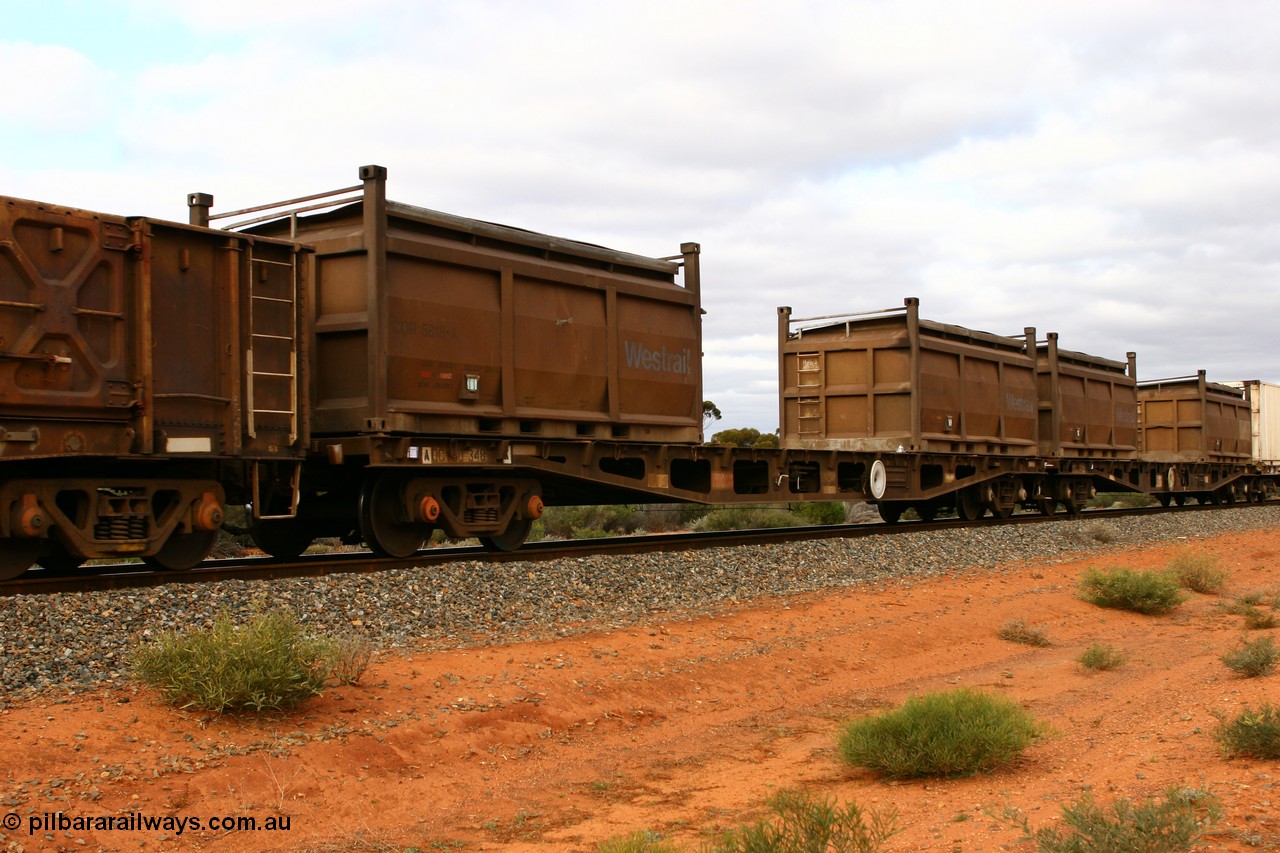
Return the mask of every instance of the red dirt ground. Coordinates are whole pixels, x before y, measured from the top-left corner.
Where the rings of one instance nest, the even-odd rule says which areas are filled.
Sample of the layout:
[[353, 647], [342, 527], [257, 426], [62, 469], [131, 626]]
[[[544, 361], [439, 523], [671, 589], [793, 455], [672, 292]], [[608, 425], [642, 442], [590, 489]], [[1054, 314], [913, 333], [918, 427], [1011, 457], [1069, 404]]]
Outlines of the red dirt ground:
[[[699, 619], [657, 615], [643, 628], [582, 631], [564, 639], [442, 651], [393, 651], [377, 657], [360, 686], [338, 688], [294, 712], [264, 716], [212, 716], [166, 708], [147, 690], [117, 689], [69, 699], [52, 695], [2, 711], [0, 727], [0, 812], [19, 816], [19, 830], [0, 830], [0, 850], [342, 850], [591, 851], [601, 839], [644, 828], [695, 847], [709, 832], [759, 817], [764, 799], [779, 788], [798, 788], [876, 809], [896, 808], [902, 832], [885, 844], [886, 851], [1030, 850], [1016, 830], [988, 815], [1005, 805], [1017, 806], [1039, 827], [1057, 820], [1060, 806], [1090, 789], [1100, 802], [1158, 794], [1170, 785], [1208, 789], [1220, 798], [1226, 815], [1202, 849], [1225, 851], [1280, 849], [1280, 762], [1222, 759], [1211, 736], [1219, 715], [1280, 698], [1280, 676], [1241, 679], [1218, 660], [1245, 635], [1242, 619], [1219, 606], [1234, 595], [1280, 583], [1280, 532], [1262, 531], [1074, 559], [757, 602]], [[839, 764], [833, 747], [840, 722], [919, 693], [966, 685], [1015, 698], [1055, 731], [1010, 768], [972, 778], [894, 782]], [[1075, 585], [1086, 566], [1162, 567], [1183, 550], [1214, 555], [1231, 574], [1223, 597], [1197, 595], [1166, 618], [1099, 609], [1078, 599]], [[287, 831], [28, 829], [31, 817], [56, 813], [82, 820], [105, 816], [288, 818]], [[1093, 641], [1112, 644], [1129, 658], [1118, 671], [1087, 673], [1074, 660]], [[1044, 628], [1053, 646], [1036, 648], [999, 640], [996, 628], [1015, 617]]]

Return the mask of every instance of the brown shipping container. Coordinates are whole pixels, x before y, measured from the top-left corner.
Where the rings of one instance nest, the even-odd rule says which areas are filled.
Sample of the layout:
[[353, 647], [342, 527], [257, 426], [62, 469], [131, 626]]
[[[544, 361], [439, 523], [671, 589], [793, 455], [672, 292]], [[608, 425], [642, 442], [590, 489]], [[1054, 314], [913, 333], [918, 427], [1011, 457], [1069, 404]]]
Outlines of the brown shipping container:
[[1120, 362], [1058, 348], [1058, 334], [1049, 332], [1046, 342], [1036, 343], [1034, 328], [1027, 328], [1027, 348], [1035, 347], [1037, 357], [1037, 381], [1039, 397], [1039, 427], [1040, 453], [1046, 456], [1059, 457], [1107, 455], [1117, 458], [1134, 458], [1138, 446], [1135, 354], [1129, 352], [1127, 362]]
[[215, 457], [285, 458], [301, 454], [305, 437], [304, 360], [298, 353], [302, 265], [295, 244], [147, 219], [118, 217], [3, 197], [0, 201], [0, 458], [155, 455], [195, 459]]
[[[385, 200], [386, 169], [370, 165], [361, 169], [362, 184], [340, 192], [357, 193], [334, 210], [266, 222], [250, 228], [255, 233], [292, 236], [315, 247], [315, 435], [338, 435], [380, 432], [427, 435], [612, 439], [695, 443], [701, 440], [701, 333], [697, 244], [683, 244], [680, 258], [654, 259]], [[684, 286], [676, 283], [683, 262]]]
[[1205, 371], [1200, 371], [1197, 376], [1154, 381], [1138, 385], [1142, 458], [1162, 462], [1241, 461], [1251, 459], [1251, 417], [1250, 404], [1243, 390], [1205, 381]]
[[908, 298], [904, 308], [866, 314], [792, 320], [789, 308], [779, 308], [779, 337], [782, 446], [793, 449], [837, 449], [880, 452], [995, 453], [1032, 456], [1038, 451], [1036, 360], [1026, 352], [1025, 341], [919, 319], [917, 298]]

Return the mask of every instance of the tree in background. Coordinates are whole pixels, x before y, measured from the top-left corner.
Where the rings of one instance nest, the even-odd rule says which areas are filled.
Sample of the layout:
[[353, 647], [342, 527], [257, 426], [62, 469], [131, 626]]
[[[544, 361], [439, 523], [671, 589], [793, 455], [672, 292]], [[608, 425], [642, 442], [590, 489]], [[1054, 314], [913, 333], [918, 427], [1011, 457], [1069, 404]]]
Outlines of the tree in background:
[[719, 421], [722, 417], [722, 413], [713, 401], [703, 400], [703, 427], [704, 433], [715, 421]]
[[776, 448], [780, 446], [779, 437], [774, 434], [763, 434], [755, 428], [726, 429], [712, 435], [711, 443], [716, 444], [743, 447], [768, 448]]

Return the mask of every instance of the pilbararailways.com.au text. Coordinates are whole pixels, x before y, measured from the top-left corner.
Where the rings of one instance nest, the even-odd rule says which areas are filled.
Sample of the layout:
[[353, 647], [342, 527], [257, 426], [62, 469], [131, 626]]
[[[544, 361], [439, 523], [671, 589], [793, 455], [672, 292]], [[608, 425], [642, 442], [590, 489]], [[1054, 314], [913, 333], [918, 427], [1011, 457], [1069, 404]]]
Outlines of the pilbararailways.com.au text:
[[292, 817], [285, 815], [274, 815], [260, 819], [252, 816], [214, 816], [150, 815], [139, 812], [111, 815], [72, 815], [56, 812], [29, 815], [24, 818], [14, 813], [4, 815], [0, 822], [5, 830], [16, 831], [25, 823], [28, 836], [42, 832], [133, 831], [165, 832], [181, 835], [185, 832], [211, 831], [222, 832], [290, 831]]

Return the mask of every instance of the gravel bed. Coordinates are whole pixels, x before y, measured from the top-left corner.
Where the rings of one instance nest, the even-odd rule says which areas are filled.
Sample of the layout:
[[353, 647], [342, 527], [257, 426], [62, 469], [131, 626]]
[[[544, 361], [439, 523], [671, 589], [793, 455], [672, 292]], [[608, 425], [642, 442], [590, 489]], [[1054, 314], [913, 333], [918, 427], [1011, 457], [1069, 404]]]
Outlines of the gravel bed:
[[571, 634], [589, 627], [631, 625], [661, 614], [666, 618], [696, 615], [762, 597], [795, 594], [892, 578], [925, 578], [972, 566], [995, 569], [1030, 559], [1064, 559], [1087, 551], [1195, 538], [1278, 525], [1280, 507], [1243, 507], [1238, 509], [1104, 520], [1081, 519], [1041, 525], [997, 526], [915, 533], [871, 537], [641, 555], [585, 557], [523, 564], [465, 561], [427, 569], [311, 578], [174, 585], [156, 588], [0, 598], [0, 705], [51, 688], [82, 690], [128, 681], [129, 650], [155, 630], [207, 625], [219, 612], [239, 616], [270, 608], [288, 610], [317, 633], [364, 634], [377, 649], [408, 645], [443, 648]]

